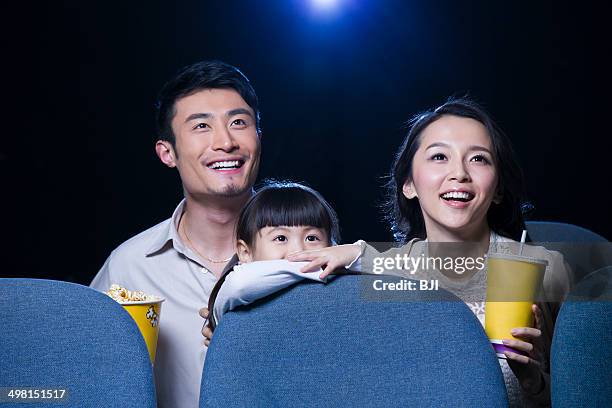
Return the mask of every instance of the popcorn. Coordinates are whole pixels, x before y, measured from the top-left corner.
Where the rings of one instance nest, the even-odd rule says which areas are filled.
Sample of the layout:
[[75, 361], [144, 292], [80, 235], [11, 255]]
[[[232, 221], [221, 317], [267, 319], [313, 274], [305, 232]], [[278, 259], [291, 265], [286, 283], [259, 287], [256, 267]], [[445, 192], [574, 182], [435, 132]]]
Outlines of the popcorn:
[[135, 301], [155, 301], [160, 299], [156, 296], [152, 295], [147, 295], [142, 291], [131, 291], [117, 284], [112, 284], [108, 292], [104, 292], [114, 300], [120, 303], [130, 302]]

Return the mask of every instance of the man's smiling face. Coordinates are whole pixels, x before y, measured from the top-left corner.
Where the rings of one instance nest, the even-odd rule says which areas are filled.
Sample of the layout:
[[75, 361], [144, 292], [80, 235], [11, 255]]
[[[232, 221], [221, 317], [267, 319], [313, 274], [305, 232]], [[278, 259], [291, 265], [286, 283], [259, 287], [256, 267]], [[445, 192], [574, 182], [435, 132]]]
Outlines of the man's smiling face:
[[181, 177], [185, 193], [194, 196], [235, 196], [244, 194], [250, 190], [257, 176], [260, 153], [260, 141], [256, 126], [255, 113], [239, 94], [232, 89], [205, 89], [176, 100], [174, 108], [174, 116], [171, 123], [176, 142], [174, 148], [174, 155], [171, 161], [166, 164], [172, 167], [176, 166]]

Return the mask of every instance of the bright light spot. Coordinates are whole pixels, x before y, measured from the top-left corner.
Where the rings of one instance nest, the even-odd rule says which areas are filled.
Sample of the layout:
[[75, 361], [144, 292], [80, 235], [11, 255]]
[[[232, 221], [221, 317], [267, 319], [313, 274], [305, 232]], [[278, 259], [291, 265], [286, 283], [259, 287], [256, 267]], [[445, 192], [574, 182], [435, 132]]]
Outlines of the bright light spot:
[[312, 0], [313, 5], [318, 9], [323, 10], [329, 10], [334, 9], [338, 2], [337, 0]]

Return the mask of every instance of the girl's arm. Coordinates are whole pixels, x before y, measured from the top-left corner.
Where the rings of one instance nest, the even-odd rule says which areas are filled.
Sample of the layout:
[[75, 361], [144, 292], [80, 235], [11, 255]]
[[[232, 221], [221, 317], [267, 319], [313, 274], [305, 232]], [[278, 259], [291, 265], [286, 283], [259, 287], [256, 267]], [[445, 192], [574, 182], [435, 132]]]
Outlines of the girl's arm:
[[325, 267], [319, 277], [322, 279], [326, 277], [337, 268], [348, 268], [356, 271], [361, 272], [360, 263], [361, 258], [367, 245], [364, 241], [360, 240], [353, 244], [340, 245], [313, 250], [303, 251], [288, 255], [287, 259], [291, 261], [309, 261], [301, 270], [303, 273], [312, 272], [323, 267]]
[[286, 260], [273, 260], [271, 261], [260, 261], [236, 266], [233, 271], [227, 276], [216, 297], [213, 308], [213, 316], [217, 324], [225, 313], [239, 306], [248, 304], [276, 292], [302, 280], [307, 279], [323, 282], [325, 280], [319, 277], [320, 269], [311, 273], [303, 273], [299, 271], [306, 263], [290, 262]]

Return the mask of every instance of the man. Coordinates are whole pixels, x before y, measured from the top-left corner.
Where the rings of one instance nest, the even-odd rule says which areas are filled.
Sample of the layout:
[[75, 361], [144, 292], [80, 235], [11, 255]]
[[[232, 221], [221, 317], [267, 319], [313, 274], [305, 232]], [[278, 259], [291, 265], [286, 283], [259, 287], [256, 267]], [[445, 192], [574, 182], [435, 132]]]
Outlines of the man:
[[260, 156], [260, 139], [258, 101], [254, 90], [245, 76], [235, 67], [216, 61], [205, 61], [186, 67], [164, 86], [160, 94], [157, 119], [159, 138], [155, 146], [158, 157], [166, 166], [178, 169], [184, 192], [184, 198], [169, 219], [128, 240], [113, 251], [91, 284], [96, 290], [107, 291], [112, 283], [164, 297], [156, 359], [154, 367], [159, 406], [171, 408], [198, 407], [201, 376], [206, 350], [201, 333], [203, 321], [197, 311], [207, 303], [212, 288], [235, 251], [235, 224], [241, 209], [252, 193], [252, 187], [256, 178]]

